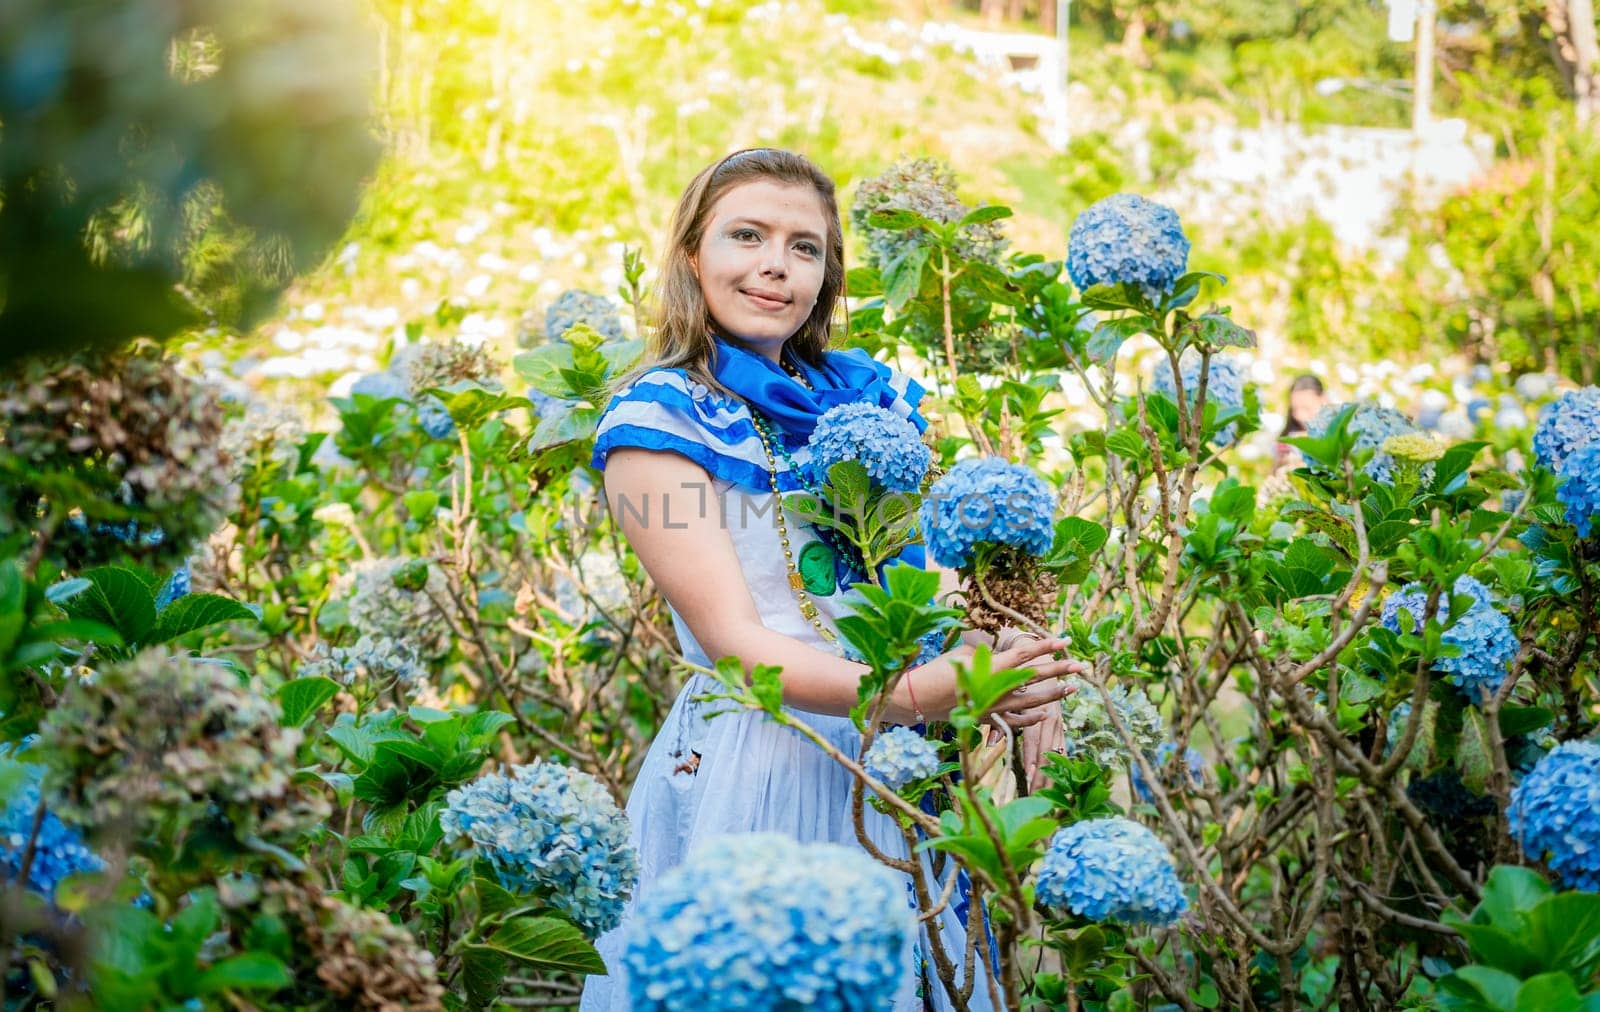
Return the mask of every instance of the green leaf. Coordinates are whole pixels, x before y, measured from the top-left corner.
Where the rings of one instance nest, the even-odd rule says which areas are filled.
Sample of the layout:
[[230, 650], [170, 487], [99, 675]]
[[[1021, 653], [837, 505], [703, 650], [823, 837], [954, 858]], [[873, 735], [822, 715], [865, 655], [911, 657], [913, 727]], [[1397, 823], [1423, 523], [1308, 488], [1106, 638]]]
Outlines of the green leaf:
[[377, 743], [375, 747], [375, 760], [380, 760], [386, 755], [402, 756], [423, 765], [432, 772], [438, 772], [443, 764], [443, 757], [424, 745], [413, 740], [385, 740]]
[[1514, 1010], [1521, 981], [1510, 974], [1487, 966], [1469, 965], [1440, 980], [1439, 984], [1451, 992], [1467, 999], [1481, 1002], [1492, 1009]]
[[1258, 341], [1254, 332], [1239, 325], [1227, 316], [1217, 313], [1207, 313], [1193, 319], [1184, 329], [1194, 341], [1217, 347], [1254, 348]]
[[491, 1004], [499, 994], [509, 966], [507, 958], [502, 954], [492, 949], [476, 945], [468, 945], [463, 952], [462, 961], [463, 978], [468, 1001], [473, 1008], [484, 1008]]
[[227, 989], [251, 990], [260, 989], [275, 990], [293, 985], [293, 977], [281, 961], [271, 956], [260, 953], [241, 953], [214, 964], [199, 977], [194, 986], [196, 994], [210, 994]]
[[544, 971], [604, 974], [606, 968], [598, 953], [577, 927], [569, 922], [551, 917], [529, 917], [515, 918], [507, 922], [484, 942], [484, 946]]
[[1502, 735], [1507, 738], [1530, 733], [1551, 724], [1556, 716], [1551, 710], [1541, 707], [1530, 707], [1506, 705], [1500, 710], [1499, 721]]
[[18, 639], [27, 619], [27, 586], [20, 568], [14, 559], [6, 559], [0, 566], [0, 661], [7, 657]]
[[1600, 967], [1600, 894], [1573, 891], [1552, 895], [1541, 902], [1527, 914], [1527, 931], [1522, 941], [1540, 960], [1543, 968], [1563, 971], [1586, 980]]
[[987, 223], [1013, 217], [1013, 212], [1009, 207], [998, 205], [991, 205], [977, 208], [966, 214], [958, 223], [958, 227]]
[[1141, 317], [1134, 316], [1103, 321], [1098, 324], [1091, 333], [1085, 345], [1085, 352], [1091, 361], [1098, 364], [1103, 364], [1111, 360], [1124, 342], [1146, 331], [1150, 325]]
[[922, 244], [911, 248], [886, 267], [884, 275], [885, 300], [891, 308], [898, 312], [915, 296], [920, 287], [922, 274], [930, 256], [931, 248]]
[[926, 217], [905, 209], [885, 209], [872, 212], [868, 218], [868, 224], [873, 228], [898, 231], [920, 228], [931, 230], [939, 224]]
[[1578, 1012], [1580, 997], [1578, 991], [1571, 977], [1564, 973], [1553, 972], [1538, 975], [1523, 982], [1515, 996], [1515, 1012]]
[[540, 451], [559, 444], [592, 436], [597, 428], [602, 412], [595, 408], [572, 404], [566, 404], [541, 417], [528, 443], [529, 452]]
[[513, 358], [513, 367], [519, 376], [535, 389], [545, 394], [564, 400], [574, 399], [580, 395], [571, 388], [563, 373], [574, 368], [573, 349], [567, 343], [551, 343], [532, 350], [520, 353]]
[[162, 610], [149, 641], [155, 643], [164, 643], [196, 631], [227, 622], [239, 621], [258, 622], [255, 613], [238, 601], [215, 594], [202, 593], [184, 595]]
[[70, 616], [103, 623], [117, 630], [127, 645], [143, 643], [156, 624], [155, 596], [144, 577], [133, 569], [113, 566], [92, 568], [81, 575], [91, 583], [91, 588], [62, 603], [60, 607]]
[[281, 724], [287, 727], [298, 727], [304, 725], [312, 715], [340, 691], [339, 685], [331, 679], [321, 676], [311, 676], [291, 680], [283, 684], [277, 692], [283, 712]]
[[403, 503], [406, 508], [411, 519], [418, 522], [432, 518], [438, 507], [440, 500], [440, 493], [430, 490], [413, 490], [406, 493], [402, 498]]

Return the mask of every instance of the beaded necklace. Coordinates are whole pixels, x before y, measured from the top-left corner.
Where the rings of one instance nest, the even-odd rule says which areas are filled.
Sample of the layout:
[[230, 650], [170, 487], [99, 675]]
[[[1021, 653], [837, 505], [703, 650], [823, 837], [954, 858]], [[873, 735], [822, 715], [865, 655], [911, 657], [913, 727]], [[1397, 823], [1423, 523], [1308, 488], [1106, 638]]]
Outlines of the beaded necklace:
[[797, 567], [789, 537], [786, 517], [782, 504], [782, 494], [779, 487], [777, 459], [774, 450], [774, 444], [793, 474], [803, 477], [803, 472], [796, 464], [771, 427], [771, 423], [753, 403], [748, 405], [767, 460], [774, 505], [774, 514], [787, 569], [788, 581], [801, 613], [812, 625], [826, 642], [836, 645], [838, 636], [821, 620], [821, 611], [805, 589], [804, 580]]

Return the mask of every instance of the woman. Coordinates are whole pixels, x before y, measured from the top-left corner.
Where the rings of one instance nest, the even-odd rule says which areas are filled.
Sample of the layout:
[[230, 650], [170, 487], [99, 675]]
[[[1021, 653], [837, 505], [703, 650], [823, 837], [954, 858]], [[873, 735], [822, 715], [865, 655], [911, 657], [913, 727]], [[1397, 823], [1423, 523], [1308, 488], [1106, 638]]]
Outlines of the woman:
[[[808, 436], [823, 410], [863, 399], [925, 425], [916, 409], [921, 387], [859, 352], [826, 352], [844, 277], [841, 225], [832, 181], [807, 159], [789, 152], [756, 148], [731, 155], [697, 175], [678, 202], [658, 288], [657, 323], [645, 366], [622, 382], [599, 427], [593, 465], [604, 470], [607, 502], [623, 533], [669, 604], [684, 657], [704, 667], [723, 655], [782, 668], [785, 706], [848, 754], [856, 755], [860, 740], [848, 716], [864, 666], [842, 657], [832, 619], [848, 612], [842, 588], [801, 579], [794, 564], [816, 535], [785, 512], [773, 492], [799, 489]], [[769, 830], [800, 839], [858, 845], [850, 810], [851, 776], [810, 742], [756, 712], [696, 701], [718, 684], [698, 673], [685, 685], [644, 761], [627, 807], [640, 853], [639, 895], [710, 836]], [[997, 646], [996, 667], [1032, 666], [1037, 676], [997, 706], [1011, 726], [1032, 728], [1033, 756], [1059, 738], [1060, 677], [1083, 670], [1078, 662], [1052, 659], [1066, 641], [1018, 635]], [[905, 724], [945, 718], [955, 702], [955, 661], [972, 655], [965, 644], [908, 672], [890, 700], [888, 719]], [[627, 989], [619, 971], [623, 926], [598, 943], [612, 976], [589, 978], [583, 1009], [626, 1009]], [[936, 981], [930, 986], [910, 955], [895, 1008], [921, 1008], [920, 989], [934, 1007], [948, 1007]], [[904, 856], [905, 841], [888, 817], [868, 811], [868, 831], [880, 849]], [[956, 912], [947, 908], [940, 925], [955, 952], [965, 932]]]
[[1282, 440], [1292, 437], [1306, 435], [1310, 421], [1326, 403], [1324, 387], [1320, 379], [1313, 374], [1301, 374], [1294, 379], [1289, 389], [1288, 402], [1284, 425], [1275, 448], [1274, 472], [1283, 469], [1297, 458], [1298, 450]]

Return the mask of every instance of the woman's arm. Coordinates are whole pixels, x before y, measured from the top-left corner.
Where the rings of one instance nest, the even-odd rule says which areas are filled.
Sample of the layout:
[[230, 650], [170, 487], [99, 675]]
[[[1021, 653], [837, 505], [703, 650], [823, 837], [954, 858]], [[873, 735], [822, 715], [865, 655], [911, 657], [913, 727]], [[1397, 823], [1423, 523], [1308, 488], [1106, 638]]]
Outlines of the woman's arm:
[[[843, 716], [857, 703], [857, 685], [867, 667], [812, 647], [765, 627], [748, 589], [731, 536], [722, 525], [721, 505], [714, 502], [712, 480], [703, 468], [679, 454], [621, 447], [610, 452], [605, 472], [605, 489], [611, 513], [648, 573], [710, 658], [737, 656], [749, 667], [758, 664], [781, 666], [785, 703], [803, 711]], [[964, 646], [906, 674], [891, 696], [885, 720], [908, 724], [922, 717], [942, 719], [954, 702], [954, 662], [972, 653]], [[995, 654], [994, 668], [1030, 665], [1036, 668], [1035, 683], [1069, 673], [1068, 662], [1052, 661], [1050, 653], [1065, 646], [1061, 641], [1031, 640], [1022, 646]], [[1053, 682], [1023, 686], [996, 706], [997, 710], [1026, 709], [1059, 698], [1062, 690]], [[912, 705], [906, 681], [912, 680], [917, 706]]]

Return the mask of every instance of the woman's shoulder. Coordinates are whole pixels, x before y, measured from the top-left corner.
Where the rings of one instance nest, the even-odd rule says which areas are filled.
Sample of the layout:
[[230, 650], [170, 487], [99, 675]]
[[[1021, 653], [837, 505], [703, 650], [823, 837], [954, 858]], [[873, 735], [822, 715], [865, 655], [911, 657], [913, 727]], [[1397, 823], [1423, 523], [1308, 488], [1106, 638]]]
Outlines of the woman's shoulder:
[[611, 450], [628, 447], [675, 452], [698, 463], [715, 477], [750, 485], [765, 475], [763, 451], [746, 404], [713, 389], [684, 368], [654, 367], [626, 380], [616, 391], [599, 422], [592, 465], [602, 469]]
[[647, 400], [661, 398], [692, 401], [707, 408], [720, 408], [735, 403], [694, 376], [690, 370], [681, 367], [655, 366], [644, 370], [624, 381], [615, 392], [613, 400]]

